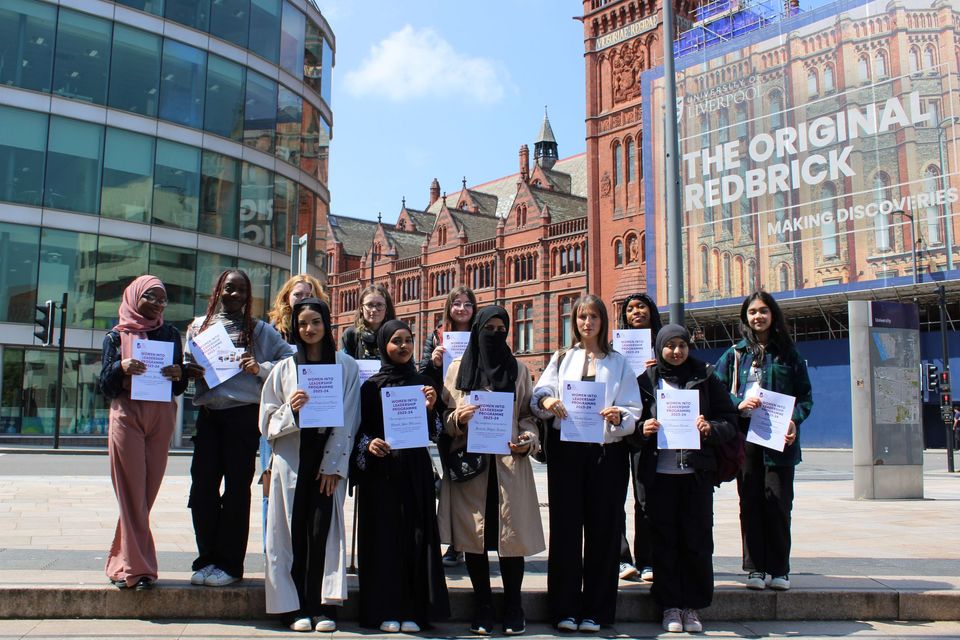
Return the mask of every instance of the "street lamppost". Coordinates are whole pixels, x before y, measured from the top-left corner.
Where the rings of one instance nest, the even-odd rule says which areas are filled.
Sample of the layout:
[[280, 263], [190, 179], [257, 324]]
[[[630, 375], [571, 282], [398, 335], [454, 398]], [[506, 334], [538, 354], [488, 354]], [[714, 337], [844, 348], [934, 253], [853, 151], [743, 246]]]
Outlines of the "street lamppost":
[[[951, 116], [941, 121], [938, 125], [938, 148], [940, 163], [940, 168], [941, 188], [945, 194], [947, 187], [946, 178], [948, 171], [945, 163], [946, 155], [944, 152], [944, 147], [946, 138], [947, 126], [957, 124], [960, 120], [957, 116]], [[949, 271], [953, 269], [952, 240], [952, 217], [946, 197], [943, 197], [942, 211], [944, 219], [944, 232], [945, 230], [944, 244], [946, 252], [946, 269]]]
[[913, 282], [915, 285], [919, 283], [918, 258], [917, 246], [919, 241], [917, 234], [916, 224], [914, 215], [903, 210], [895, 210], [890, 213], [896, 215], [901, 215], [909, 219], [911, 227], [911, 248], [913, 268]]

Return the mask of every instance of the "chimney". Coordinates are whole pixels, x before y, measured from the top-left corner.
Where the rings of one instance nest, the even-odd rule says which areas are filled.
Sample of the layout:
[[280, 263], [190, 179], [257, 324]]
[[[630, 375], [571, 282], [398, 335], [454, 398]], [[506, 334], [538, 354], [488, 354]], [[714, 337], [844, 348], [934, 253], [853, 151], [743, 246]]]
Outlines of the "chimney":
[[527, 145], [523, 144], [520, 148], [519, 153], [520, 177], [523, 182], [529, 182], [529, 150]]
[[431, 184], [430, 189], [430, 196], [429, 203], [428, 207], [436, 202], [440, 197], [440, 187], [438, 179], [434, 178]]

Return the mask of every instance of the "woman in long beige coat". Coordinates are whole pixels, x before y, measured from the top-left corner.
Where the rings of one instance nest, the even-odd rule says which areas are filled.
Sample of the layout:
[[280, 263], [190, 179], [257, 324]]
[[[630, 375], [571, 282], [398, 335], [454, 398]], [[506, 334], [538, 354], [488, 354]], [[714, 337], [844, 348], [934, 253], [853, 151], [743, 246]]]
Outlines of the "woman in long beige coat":
[[471, 632], [482, 635], [492, 634], [493, 612], [487, 551], [496, 550], [499, 555], [505, 602], [503, 621], [505, 635], [517, 635], [525, 632], [525, 621], [520, 598], [525, 556], [541, 552], [545, 545], [530, 455], [540, 450], [537, 431], [529, 406], [533, 386], [527, 368], [515, 358], [506, 343], [509, 316], [502, 307], [488, 306], [476, 314], [469, 345], [463, 357], [454, 361], [448, 369], [443, 392], [447, 411], [443, 426], [454, 439], [450, 449], [455, 451], [466, 447], [469, 422], [479, 407], [469, 401], [469, 391], [492, 391], [514, 393], [513, 430], [508, 446], [511, 453], [504, 455], [486, 454], [486, 465], [478, 476], [463, 482], [453, 482], [448, 475], [442, 482], [438, 519], [442, 541], [465, 553], [466, 564], [475, 592], [475, 610]]

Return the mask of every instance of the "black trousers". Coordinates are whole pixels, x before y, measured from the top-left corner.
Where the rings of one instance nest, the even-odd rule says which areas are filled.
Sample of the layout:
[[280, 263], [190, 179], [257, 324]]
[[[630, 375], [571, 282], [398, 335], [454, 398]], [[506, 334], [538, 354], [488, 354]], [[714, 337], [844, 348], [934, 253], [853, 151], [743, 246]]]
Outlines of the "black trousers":
[[791, 548], [791, 519], [794, 488], [795, 466], [765, 466], [763, 458], [763, 447], [750, 443], [745, 443], [745, 461], [737, 482], [740, 504], [740, 516], [743, 556], [743, 570], [749, 572], [762, 572], [777, 576], [789, 575], [790, 570], [789, 560]]
[[552, 617], [555, 623], [565, 618], [592, 619], [600, 624], [609, 625], [615, 621], [618, 586], [619, 550], [623, 507], [629, 478], [627, 445], [621, 442], [602, 446], [561, 441], [559, 430], [550, 428], [548, 436], [549, 555], [548, 560], [548, 593]]
[[630, 546], [626, 534], [626, 517], [625, 508], [623, 512], [623, 525], [621, 529], [620, 552], [620, 561], [633, 564], [639, 569], [652, 566], [651, 539], [651, 524], [646, 509], [647, 500], [645, 487], [639, 472], [640, 452], [630, 451], [630, 463], [634, 503], [634, 529], [633, 554], [631, 554]]
[[714, 579], [712, 562], [713, 550], [713, 483], [709, 476], [700, 472], [686, 475], [657, 474], [648, 495], [648, 512], [653, 525], [653, 566], [655, 578], [651, 591], [656, 601], [664, 608], [683, 608], [700, 609], [709, 606], [712, 602]]
[[[220, 410], [201, 409], [197, 421], [191, 472], [192, 481], [188, 505], [191, 509], [199, 556], [193, 562], [193, 571], [213, 564], [232, 576], [242, 578], [248, 535], [251, 498], [251, 487], [259, 444], [258, 405], [245, 405], [238, 407]], [[220, 494], [221, 481], [225, 490]]]
[[316, 477], [322, 461], [327, 434], [320, 434], [317, 429], [302, 429], [300, 433], [300, 461], [291, 520], [292, 565], [291, 572], [301, 605], [299, 614], [305, 616], [323, 615], [334, 620], [337, 607], [322, 604], [322, 586], [324, 571], [326, 544], [334, 506], [333, 496], [328, 496], [321, 492]]

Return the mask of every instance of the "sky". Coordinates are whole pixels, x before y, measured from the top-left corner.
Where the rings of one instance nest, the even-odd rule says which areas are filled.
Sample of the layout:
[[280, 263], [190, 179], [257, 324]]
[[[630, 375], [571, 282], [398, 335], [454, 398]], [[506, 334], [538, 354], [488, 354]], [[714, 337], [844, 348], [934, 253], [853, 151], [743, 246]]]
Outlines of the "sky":
[[453, 193], [460, 189], [464, 176], [469, 187], [518, 172], [518, 149], [525, 142], [532, 153], [546, 105], [562, 159], [585, 151], [585, 91], [582, 23], [573, 18], [582, 14], [582, 3], [575, 0], [490, 0], [467, 2], [460, 0], [316, 0], [337, 38], [332, 90], [333, 132], [330, 154], [331, 213], [374, 220], [381, 211], [386, 222], [396, 221], [404, 196], [410, 208], [421, 209], [427, 207], [431, 180], [438, 178], [442, 191]]

